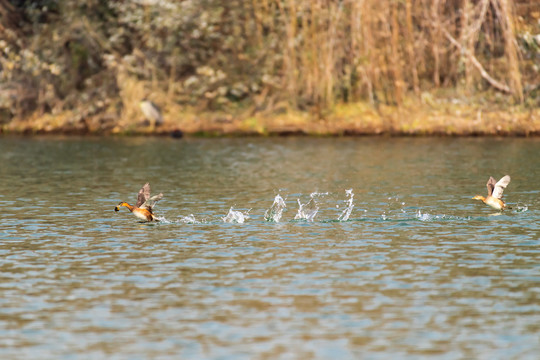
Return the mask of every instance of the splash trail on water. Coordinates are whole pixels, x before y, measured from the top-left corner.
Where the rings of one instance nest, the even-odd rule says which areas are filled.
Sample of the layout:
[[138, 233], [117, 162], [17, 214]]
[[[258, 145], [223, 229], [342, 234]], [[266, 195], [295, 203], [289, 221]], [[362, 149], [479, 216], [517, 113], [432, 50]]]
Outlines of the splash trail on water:
[[224, 217], [222, 218], [224, 222], [231, 223], [244, 223], [246, 219], [247, 219], [249, 218], [248, 214], [251, 209], [248, 210], [244, 212], [238, 211], [231, 207], [229, 210], [228, 214]]
[[190, 216], [180, 216], [182, 217], [178, 220], [177, 221], [178, 223], [193, 224], [198, 224], [202, 222], [197, 220], [193, 214], [188, 215]]
[[[385, 208], [378, 214], [372, 213], [365, 209], [356, 210], [363, 213], [362, 219], [367, 220], [371, 219], [387, 221], [403, 221], [416, 220], [422, 222], [458, 220], [470, 220], [471, 216], [462, 216], [451, 214], [433, 214], [427, 209], [422, 209], [415, 206], [405, 206], [405, 202], [397, 196], [392, 196], [387, 198], [389, 202]], [[324, 198], [329, 192], [312, 192], [307, 203], [302, 203], [301, 199], [297, 199], [298, 210], [293, 219], [283, 219], [284, 212], [287, 206], [283, 197], [279, 194], [275, 195], [272, 205], [264, 211], [264, 221], [276, 223], [286, 221], [294, 222], [300, 220], [311, 222], [315, 222], [315, 218], [324, 202]], [[192, 214], [186, 216], [180, 215], [174, 220], [168, 219], [164, 216], [157, 216], [157, 224], [198, 224], [219, 222], [232, 223], [245, 223], [250, 217], [251, 209], [244, 211], [235, 210], [232, 205], [225, 216], [217, 215], [213, 220], [197, 215], [198, 219]], [[355, 207], [353, 189], [344, 189], [346, 197], [334, 206], [340, 211], [331, 219], [318, 219], [322, 222], [344, 222], [351, 221], [351, 215]], [[530, 205], [518, 202], [512, 210], [508, 210], [506, 214], [528, 212]], [[499, 212], [488, 216], [498, 216], [504, 214]], [[360, 219], [352, 219], [355, 221]]]
[[266, 221], [279, 222], [281, 219], [283, 211], [286, 207], [286, 205], [282, 197], [278, 194], [274, 197], [274, 201], [272, 205], [269, 209], [265, 211], [264, 218]]
[[315, 196], [327, 195], [329, 193], [321, 193], [315, 192], [310, 195], [310, 199], [307, 204], [302, 204], [298, 198], [297, 200], [299, 207], [298, 212], [294, 219], [297, 220], [305, 220], [313, 222], [316, 215], [319, 209], [319, 207], [315, 199]]
[[351, 214], [354, 207], [353, 201], [354, 195], [355, 194], [351, 191], [354, 189], [347, 189], [349, 190], [345, 190], [347, 198], [349, 199], [343, 201], [347, 204], [347, 206], [338, 217], [339, 222], [340, 221], [347, 221], [349, 218]]

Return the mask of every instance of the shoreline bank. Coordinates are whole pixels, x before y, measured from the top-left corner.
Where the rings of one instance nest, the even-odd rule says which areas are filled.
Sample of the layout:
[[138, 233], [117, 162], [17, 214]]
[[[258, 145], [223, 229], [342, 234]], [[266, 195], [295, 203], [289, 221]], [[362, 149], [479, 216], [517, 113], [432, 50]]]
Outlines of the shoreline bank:
[[39, 135], [43, 134], [117, 136], [230, 137], [255, 136], [459, 136], [506, 136], [527, 137], [540, 136], [540, 109], [529, 109], [517, 106], [510, 107], [505, 110], [495, 109], [489, 107], [444, 105], [436, 108], [427, 106], [419, 107], [400, 107], [380, 106], [377, 110], [362, 103], [338, 106], [324, 115], [297, 111], [285, 111], [281, 113], [263, 114], [252, 114], [248, 111], [214, 112], [198, 112], [194, 109], [171, 109], [163, 114], [165, 119], [163, 125], [154, 127], [141, 117], [136, 119], [123, 119], [117, 115], [105, 112], [92, 116], [83, 117], [72, 112], [66, 112], [55, 115], [47, 114], [22, 120], [16, 119], [0, 127], [0, 134]]

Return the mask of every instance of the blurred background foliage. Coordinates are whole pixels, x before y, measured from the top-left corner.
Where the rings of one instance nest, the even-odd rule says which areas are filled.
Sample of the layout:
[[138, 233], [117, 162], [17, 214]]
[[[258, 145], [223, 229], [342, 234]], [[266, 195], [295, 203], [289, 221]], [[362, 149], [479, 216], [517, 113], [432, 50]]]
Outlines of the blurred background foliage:
[[137, 106], [141, 99], [148, 98], [165, 108], [171, 118], [187, 107], [196, 111], [243, 111], [251, 116], [264, 115], [291, 110], [308, 112], [322, 118], [327, 110], [343, 103], [364, 102], [376, 107], [381, 104], [399, 107], [411, 96], [428, 102], [433, 93], [442, 91], [474, 101], [475, 95], [489, 93], [504, 103], [539, 107], [540, 41], [540, 7], [537, 0], [135, 0], [46, 0], [32, 1], [0, 0], [0, 124], [17, 119], [30, 119], [48, 114], [65, 116], [68, 124], [95, 129], [106, 129], [129, 123], [139, 116]]

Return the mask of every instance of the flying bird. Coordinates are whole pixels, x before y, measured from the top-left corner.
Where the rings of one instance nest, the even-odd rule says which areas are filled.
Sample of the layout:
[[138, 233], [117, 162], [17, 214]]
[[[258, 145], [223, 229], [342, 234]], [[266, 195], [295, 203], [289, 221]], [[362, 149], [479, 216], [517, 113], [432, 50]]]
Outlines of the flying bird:
[[162, 199], [163, 194], [161, 193], [150, 198], [150, 186], [148, 182], [139, 190], [136, 204], [134, 207], [126, 202], [121, 202], [115, 207], [115, 211], [119, 211], [121, 207], [126, 207], [131, 212], [138, 218], [144, 222], [159, 221], [153, 213], [153, 208], [158, 201]]
[[477, 195], [471, 199], [479, 200], [483, 201], [485, 204], [490, 206], [495, 209], [500, 210], [507, 208], [507, 205], [501, 200], [504, 190], [510, 182], [511, 179], [509, 175], [506, 175], [497, 182], [493, 177], [490, 177], [487, 183], [488, 194], [487, 198], [480, 195]]

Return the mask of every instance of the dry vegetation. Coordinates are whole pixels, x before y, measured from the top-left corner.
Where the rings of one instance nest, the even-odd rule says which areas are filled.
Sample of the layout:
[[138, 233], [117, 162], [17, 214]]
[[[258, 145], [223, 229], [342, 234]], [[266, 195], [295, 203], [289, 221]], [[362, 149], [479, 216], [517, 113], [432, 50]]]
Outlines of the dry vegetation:
[[[339, 134], [540, 134], [540, 8], [535, 0], [173, 0], [106, 1], [44, 0], [31, 2], [0, 0], [0, 125], [4, 132], [147, 133], [181, 129], [185, 132], [206, 134], [285, 133]], [[165, 124], [157, 129], [145, 125], [137, 103], [147, 97], [163, 108]]]

